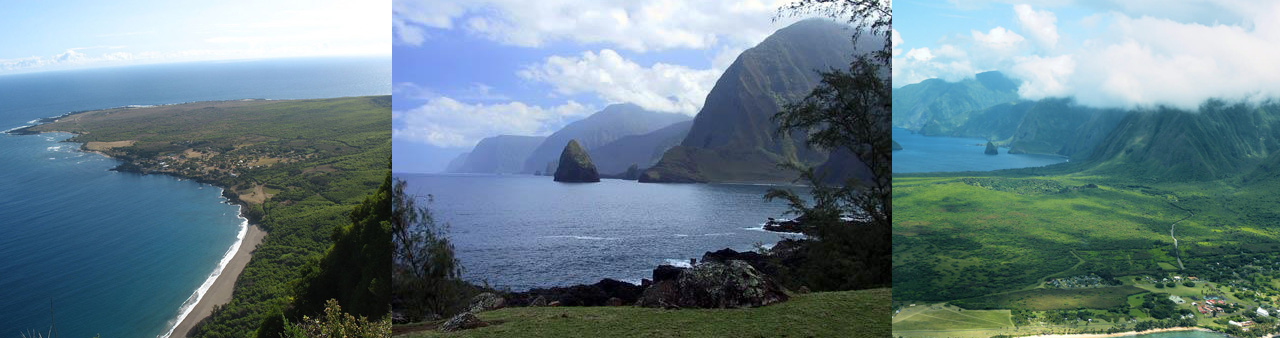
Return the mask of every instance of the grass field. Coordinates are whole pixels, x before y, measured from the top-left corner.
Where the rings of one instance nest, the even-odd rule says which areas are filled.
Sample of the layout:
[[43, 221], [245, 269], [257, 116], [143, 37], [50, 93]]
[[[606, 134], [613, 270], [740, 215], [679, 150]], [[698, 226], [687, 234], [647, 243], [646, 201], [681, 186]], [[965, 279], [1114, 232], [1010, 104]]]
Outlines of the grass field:
[[1146, 292], [1147, 290], [1131, 286], [1085, 288], [1073, 289], [1053, 289], [1043, 288], [1010, 292], [967, 299], [955, 302], [969, 308], [1015, 308], [1035, 311], [1066, 310], [1082, 308], [1091, 309], [1104, 309], [1126, 305], [1126, 301], [1129, 296]]
[[904, 331], [962, 330], [985, 329], [1004, 329], [1013, 326], [1010, 310], [964, 310], [957, 307], [934, 304], [903, 307], [902, 311], [895, 315], [892, 322], [895, 332]]
[[[1022, 335], [1103, 330], [1113, 324], [1154, 319], [1141, 308], [1141, 294], [1166, 293], [1184, 297], [1214, 294], [1247, 307], [1274, 303], [1280, 272], [1268, 267], [1280, 263], [1274, 256], [1280, 249], [1280, 213], [1275, 206], [1280, 204], [1280, 180], [1270, 179], [1246, 182], [1242, 179], [1171, 183], [1064, 172], [1043, 175], [1017, 171], [1002, 171], [986, 173], [910, 174], [895, 177], [894, 270], [895, 301], [934, 307], [950, 304], [983, 319], [976, 311], [1011, 311], [1016, 328], [1003, 329], [988, 321], [959, 317], [938, 309], [912, 316], [907, 307], [895, 320], [895, 336], [919, 337], [936, 336], [981, 337], [1005, 334]], [[1115, 276], [1123, 285], [1115, 287], [1072, 289], [1047, 288], [1046, 279], [1088, 275]], [[1150, 282], [1133, 282], [1134, 276], [1171, 277], [1177, 275], [1198, 277], [1215, 282], [1157, 288]], [[1169, 226], [1186, 217], [1173, 228], [1180, 246], [1175, 250]], [[1212, 318], [1196, 317], [1200, 325], [1216, 325]], [[1192, 310], [1189, 300], [1181, 309]], [[1178, 267], [1179, 256], [1186, 268]], [[1091, 318], [1086, 323], [1074, 318]]]
[[479, 313], [478, 318], [496, 324], [481, 328], [446, 334], [433, 330], [440, 322], [395, 327], [396, 335], [402, 337], [678, 337], [884, 337], [891, 334], [890, 323], [885, 320], [891, 310], [891, 289], [834, 292], [819, 292], [794, 296], [790, 301], [764, 307], [745, 309], [697, 309], [667, 310], [626, 306], [618, 307], [528, 307], [508, 308]]

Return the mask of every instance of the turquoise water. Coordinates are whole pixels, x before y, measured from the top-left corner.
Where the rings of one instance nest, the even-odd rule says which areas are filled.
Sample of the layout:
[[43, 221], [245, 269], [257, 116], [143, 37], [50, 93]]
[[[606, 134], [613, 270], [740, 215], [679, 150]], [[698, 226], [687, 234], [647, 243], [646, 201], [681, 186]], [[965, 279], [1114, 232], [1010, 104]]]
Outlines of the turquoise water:
[[639, 283], [641, 278], [650, 278], [653, 268], [661, 264], [684, 264], [708, 251], [730, 248], [740, 251], [753, 250], [757, 244], [772, 245], [785, 235], [762, 231], [766, 217], [778, 217], [787, 209], [783, 201], [766, 202], [761, 198], [769, 186], [721, 184], [642, 184], [632, 181], [605, 179], [598, 183], [559, 183], [546, 176], [512, 175], [395, 174], [408, 183], [406, 191], [412, 194], [434, 196], [434, 203], [428, 204], [440, 222], [448, 224], [457, 255], [464, 269], [463, 279], [518, 291], [532, 288], [596, 283], [604, 277]]
[[[0, 335], [13, 336], [30, 331], [45, 333], [50, 327], [50, 302], [60, 337], [152, 337], [166, 334], [195, 290], [210, 277], [244, 226], [238, 215], [238, 207], [225, 203], [218, 188], [167, 176], [127, 174], [107, 171], [119, 162], [103, 156], [78, 151], [79, 144], [58, 142], [72, 135], [52, 134], [21, 136], [0, 134]], [[390, 61], [385, 58], [302, 59], [160, 65], [0, 76], [0, 131], [31, 124], [32, 120], [74, 111], [126, 106], [247, 98], [287, 99], [390, 94]]]
[[898, 142], [904, 149], [893, 152], [893, 172], [898, 173], [979, 171], [989, 171], [993, 170], [1043, 166], [1065, 162], [1066, 158], [1058, 156], [1026, 154], [1007, 154], [1008, 148], [1000, 148], [1000, 154], [992, 156], [984, 154], [986, 141], [982, 139], [970, 138], [925, 136], [900, 128], [894, 128], [892, 132], [894, 141]]
[[1132, 335], [1122, 336], [1125, 337], [1150, 338], [1225, 338], [1230, 336], [1221, 333], [1201, 331], [1177, 331], [1173, 332], [1167, 332]]

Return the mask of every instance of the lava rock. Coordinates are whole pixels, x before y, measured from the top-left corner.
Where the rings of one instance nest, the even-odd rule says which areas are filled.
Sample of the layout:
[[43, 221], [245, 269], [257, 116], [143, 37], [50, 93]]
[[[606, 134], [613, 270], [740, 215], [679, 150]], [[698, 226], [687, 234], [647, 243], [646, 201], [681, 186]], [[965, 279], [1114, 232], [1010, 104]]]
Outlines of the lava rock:
[[440, 332], [453, 332], [470, 329], [487, 326], [489, 324], [483, 321], [482, 321], [471, 312], [464, 312], [451, 318], [440, 327]]
[[554, 180], [558, 182], [600, 182], [599, 174], [596, 167], [592, 162], [588, 153], [579, 144], [576, 140], [570, 140], [562, 152], [559, 161], [559, 165], [556, 170], [554, 176]]
[[656, 283], [661, 281], [674, 280], [688, 268], [677, 267], [670, 265], [660, 265], [653, 270], [652, 280]]
[[485, 292], [479, 294], [472, 298], [469, 309], [470, 312], [479, 312], [497, 309], [506, 305], [505, 299], [499, 295], [489, 292]]
[[682, 270], [676, 279], [658, 281], [644, 292], [636, 304], [643, 307], [680, 308], [727, 308], [756, 307], [784, 301], [789, 299], [777, 282], [742, 260], [730, 260], [726, 262], [714, 261], [706, 261], [690, 269]]

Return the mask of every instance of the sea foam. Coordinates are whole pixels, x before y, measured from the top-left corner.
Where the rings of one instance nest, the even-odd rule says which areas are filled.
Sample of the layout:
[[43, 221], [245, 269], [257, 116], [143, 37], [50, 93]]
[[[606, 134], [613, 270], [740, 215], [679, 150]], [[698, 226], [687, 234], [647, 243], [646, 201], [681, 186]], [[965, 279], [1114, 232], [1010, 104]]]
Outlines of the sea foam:
[[223, 271], [233, 258], [246, 237], [249, 225], [248, 219], [239, 215], [243, 206], [238, 205], [237, 217], [241, 219], [240, 228], [237, 234], [236, 240], [225, 253], [215, 268], [206, 279], [180, 307], [178, 315], [170, 324], [168, 329], [165, 334], [156, 336], [163, 338], [169, 338], [173, 332], [185, 319], [194, 309], [194, 308], [216, 281]]

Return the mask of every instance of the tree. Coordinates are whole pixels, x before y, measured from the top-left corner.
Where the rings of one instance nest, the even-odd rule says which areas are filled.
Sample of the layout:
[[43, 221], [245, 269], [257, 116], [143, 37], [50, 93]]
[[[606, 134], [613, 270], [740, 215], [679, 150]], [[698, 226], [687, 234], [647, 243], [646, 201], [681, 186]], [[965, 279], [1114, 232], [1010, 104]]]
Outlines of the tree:
[[[799, 279], [811, 289], [819, 290], [848, 289], [890, 285], [892, 261], [891, 232], [891, 151], [891, 78], [888, 71], [891, 60], [891, 2], [887, 0], [800, 0], [779, 9], [779, 15], [798, 15], [816, 13], [838, 18], [845, 18], [856, 27], [851, 43], [856, 43], [866, 32], [885, 41], [882, 50], [860, 52], [847, 70], [834, 69], [820, 73], [821, 81], [808, 95], [799, 101], [787, 103], [772, 119], [778, 123], [777, 133], [806, 132], [809, 147], [828, 150], [834, 156], [845, 154], [857, 157], [871, 175], [867, 180], [847, 176], [840, 185], [827, 185], [826, 174], [793, 162], [779, 164], [801, 172], [799, 180], [811, 186], [812, 206], [792, 191], [785, 189], [771, 189], [765, 196], [766, 200], [781, 199], [788, 201], [792, 213], [804, 216], [804, 232], [811, 238], [805, 246], [805, 257], [798, 269]], [[845, 221], [844, 216], [866, 217], [865, 221]]]
[[[871, 218], [875, 224], [889, 227], [892, 201], [891, 187], [892, 171], [891, 106], [892, 102], [891, 79], [887, 71], [891, 67], [892, 45], [891, 33], [892, 25], [891, 0], [800, 0], [780, 8], [780, 15], [799, 15], [815, 13], [837, 18], [846, 18], [855, 28], [851, 43], [856, 43], [865, 33], [884, 40], [883, 47], [879, 50], [857, 54], [848, 70], [834, 69], [821, 73], [822, 80], [803, 100], [789, 103], [772, 118], [779, 123], [778, 133], [800, 130], [809, 131], [808, 146], [834, 151], [848, 151], [860, 160], [872, 175], [867, 183], [848, 177], [844, 183], [844, 192], [838, 199], [841, 207], [860, 211]], [[802, 175], [803, 179], [816, 186], [822, 183], [813, 181], [819, 175]], [[803, 171], [811, 171], [794, 163], [783, 165]], [[774, 196], [794, 200], [783, 193], [779, 192]]]
[[[427, 207], [417, 205], [417, 197], [405, 193], [406, 182], [397, 179], [394, 185], [392, 212], [392, 230], [395, 249], [393, 259], [393, 285], [395, 297], [392, 302], [393, 308], [403, 311], [410, 321], [445, 316], [457, 311], [467, 295], [464, 291], [466, 284], [459, 280], [462, 268], [454, 253], [454, 248], [447, 235], [448, 227], [437, 223], [431, 211]], [[429, 204], [432, 198], [429, 194], [426, 198]]]

